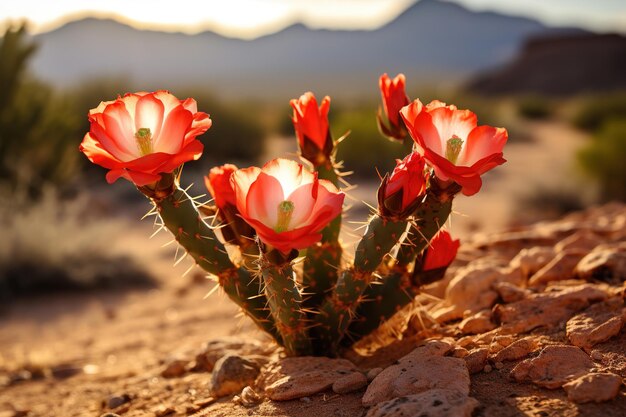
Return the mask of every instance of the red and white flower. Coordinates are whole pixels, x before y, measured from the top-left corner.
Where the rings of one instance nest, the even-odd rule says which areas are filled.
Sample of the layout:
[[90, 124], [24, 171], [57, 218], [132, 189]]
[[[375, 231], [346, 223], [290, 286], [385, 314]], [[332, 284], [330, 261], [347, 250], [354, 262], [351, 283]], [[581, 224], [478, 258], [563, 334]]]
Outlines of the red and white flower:
[[456, 257], [460, 244], [460, 240], [452, 240], [451, 236], [446, 230], [440, 230], [430, 242], [429, 246], [426, 250], [422, 267], [422, 271], [428, 271], [443, 268], [447, 268], [453, 261]]
[[434, 169], [436, 177], [443, 181], [452, 180], [461, 186], [464, 195], [473, 195], [479, 191], [482, 184], [481, 175], [506, 161], [503, 157], [502, 151], [508, 137], [506, 129], [487, 126], [477, 126], [477, 116], [469, 110], [460, 110], [455, 106], [436, 101], [424, 106], [418, 99], [401, 109], [401, 115], [410, 134], [415, 142], [415, 148], [428, 162]]
[[90, 130], [85, 136], [79, 148], [92, 162], [110, 170], [105, 177], [110, 184], [122, 176], [138, 186], [144, 186], [158, 181], [163, 173], [169, 173], [185, 162], [198, 159], [202, 155], [203, 145], [195, 138], [208, 130], [212, 123], [207, 113], [197, 112], [197, 105], [194, 99], [179, 100], [167, 91], [159, 91], [152, 93], [140, 92], [126, 95], [115, 100], [104, 102], [89, 112]]
[[341, 212], [345, 195], [330, 182], [325, 180], [318, 180], [317, 175], [309, 171], [297, 162], [284, 159], [275, 159], [265, 164], [262, 168], [254, 167], [239, 170], [234, 173], [231, 180], [235, 191], [237, 207], [243, 219], [255, 229], [260, 239], [266, 244], [273, 247], [286, 254], [295, 249], [304, 249], [321, 240], [321, 230]]

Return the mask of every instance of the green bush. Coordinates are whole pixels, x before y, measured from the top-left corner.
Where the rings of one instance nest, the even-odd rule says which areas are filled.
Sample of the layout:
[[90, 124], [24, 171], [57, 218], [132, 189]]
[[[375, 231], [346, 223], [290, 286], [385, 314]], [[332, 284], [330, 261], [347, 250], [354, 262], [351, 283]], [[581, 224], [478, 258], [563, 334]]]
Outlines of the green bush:
[[600, 199], [604, 201], [617, 199], [626, 202], [626, 120], [620, 119], [606, 120], [606, 122], [588, 145], [579, 152], [578, 157], [583, 169], [598, 182], [600, 190]]
[[616, 93], [617, 94], [590, 97], [583, 102], [573, 118], [573, 124], [579, 128], [590, 131], [597, 131], [610, 119], [626, 118], [626, 92]]
[[533, 120], [540, 120], [545, 119], [551, 116], [551, 104], [546, 98], [539, 96], [527, 96], [519, 99], [518, 106], [518, 111], [519, 115], [525, 118]]

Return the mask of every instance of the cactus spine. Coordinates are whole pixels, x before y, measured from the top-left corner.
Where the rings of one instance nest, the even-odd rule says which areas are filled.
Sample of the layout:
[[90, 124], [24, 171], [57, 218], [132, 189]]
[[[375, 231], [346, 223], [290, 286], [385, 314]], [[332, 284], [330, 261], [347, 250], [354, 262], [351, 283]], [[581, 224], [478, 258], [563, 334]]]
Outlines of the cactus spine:
[[143, 193], [153, 201], [165, 227], [170, 230], [176, 240], [193, 258], [202, 269], [216, 276], [225, 293], [251, 317], [255, 323], [270, 334], [280, 343], [280, 337], [277, 333], [266, 306], [266, 300], [264, 296], [259, 296], [260, 280], [244, 268], [237, 268], [231, 261], [222, 243], [218, 240], [213, 231], [201, 218], [196, 205], [191, 197], [179, 187], [177, 177], [164, 175], [164, 179], [157, 185], [157, 189], [139, 188]]
[[384, 258], [397, 243], [407, 227], [407, 221], [395, 221], [375, 214], [370, 220], [364, 235], [357, 246], [353, 268], [345, 271], [341, 274], [331, 295], [322, 305], [320, 313], [317, 318], [320, 326], [320, 336], [322, 348], [334, 354], [342, 337], [345, 333], [365, 290], [371, 281], [373, 273]]
[[271, 314], [274, 319], [276, 329], [280, 335], [288, 356], [301, 355], [308, 355], [312, 353], [312, 347], [308, 332], [306, 315], [301, 306], [302, 302], [302, 297], [296, 285], [291, 264], [292, 257], [286, 257], [276, 250], [272, 250], [267, 253], [262, 253], [260, 260], [263, 279], [265, 286], [265, 293]]

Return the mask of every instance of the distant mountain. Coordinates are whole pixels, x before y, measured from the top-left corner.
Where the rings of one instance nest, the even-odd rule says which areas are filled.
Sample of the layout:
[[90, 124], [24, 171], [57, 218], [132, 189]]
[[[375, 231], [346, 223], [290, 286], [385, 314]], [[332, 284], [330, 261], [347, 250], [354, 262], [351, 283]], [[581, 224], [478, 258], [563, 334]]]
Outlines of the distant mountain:
[[477, 76], [468, 86], [470, 90], [488, 95], [530, 93], [538, 93], [552, 95], [566, 95], [589, 92], [607, 92], [626, 89], [626, 36], [606, 34], [608, 35], [583, 35], [532, 39], [527, 42], [518, 57], [503, 67]]
[[376, 92], [378, 74], [403, 72], [409, 75], [411, 84], [450, 77], [458, 79], [480, 70], [505, 63], [513, 57], [524, 40], [530, 35], [571, 32], [571, 29], [551, 29], [534, 20], [488, 12], [474, 12], [454, 3], [431, 0], [422, 0], [410, 7], [393, 21], [381, 28], [370, 31], [314, 30], [298, 24], [273, 34], [252, 40], [231, 39], [208, 31], [194, 35], [138, 30], [115, 21], [90, 18], [69, 23], [62, 27], [35, 37], [41, 46], [33, 62], [33, 69], [37, 75], [58, 85], [69, 85], [77, 81], [100, 76], [127, 77], [138, 88], [151, 89], [200, 84], [215, 89], [218, 94], [236, 96], [295, 95], [307, 89], [338, 95], [365, 91]]

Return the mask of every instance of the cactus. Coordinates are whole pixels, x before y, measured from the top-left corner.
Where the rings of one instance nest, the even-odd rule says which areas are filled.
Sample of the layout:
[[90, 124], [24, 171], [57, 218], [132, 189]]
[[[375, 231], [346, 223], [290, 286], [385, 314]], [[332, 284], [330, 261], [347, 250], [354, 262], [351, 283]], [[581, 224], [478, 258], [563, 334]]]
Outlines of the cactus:
[[279, 342], [281, 337], [277, 332], [267, 310], [265, 296], [259, 296], [260, 280], [244, 268], [238, 268], [231, 262], [224, 247], [215, 235], [214, 231], [201, 218], [194, 200], [182, 189], [178, 185], [178, 175], [164, 176], [155, 188], [138, 187], [153, 202], [166, 228], [170, 230], [176, 240], [180, 244], [202, 269], [216, 276], [219, 284], [226, 294], [250, 316], [257, 325], [273, 336]]
[[[339, 241], [339, 235], [341, 227], [342, 218], [340, 214], [325, 228], [322, 231], [322, 238], [320, 242], [308, 248], [303, 267], [303, 285], [305, 293], [305, 297], [303, 301], [303, 307], [308, 310], [312, 311], [310, 318], [315, 314], [312, 310], [317, 309], [327, 294], [333, 287], [337, 280], [339, 265], [342, 257], [343, 249]], [[338, 186], [339, 180], [338, 174], [333, 166], [332, 156], [328, 163], [317, 166], [316, 170], [320, 179], [325, 179], [331, 181], [334, 185]]]
[[317, 320], [320, 327], [320, 338], [322, 349], [334, 353], [350, 322], [365, 290], [371, 281], [373, 273], [384, 258], [397, 243], [407, 227], [407, 221], [395, 221], [375, 214], [370, 220], [364, 235], [357, 246], [353, 268], [346, 270], [341, 274], [331, 295], [322, 305]]
[[260, 260], [262, 275], [265, 287], [265, 293], [271, 314], [274, 319], [276, 328], [282, 339], [287, 355], [308, 355], [312, 353], [311, 341], [308, 334], [306, 315], [301, 306], [302, 298], [295, 281], [291, 261], [296, 256], [286, 257], [276, 250], [272, 250], [267, 253], [262, 253]]

